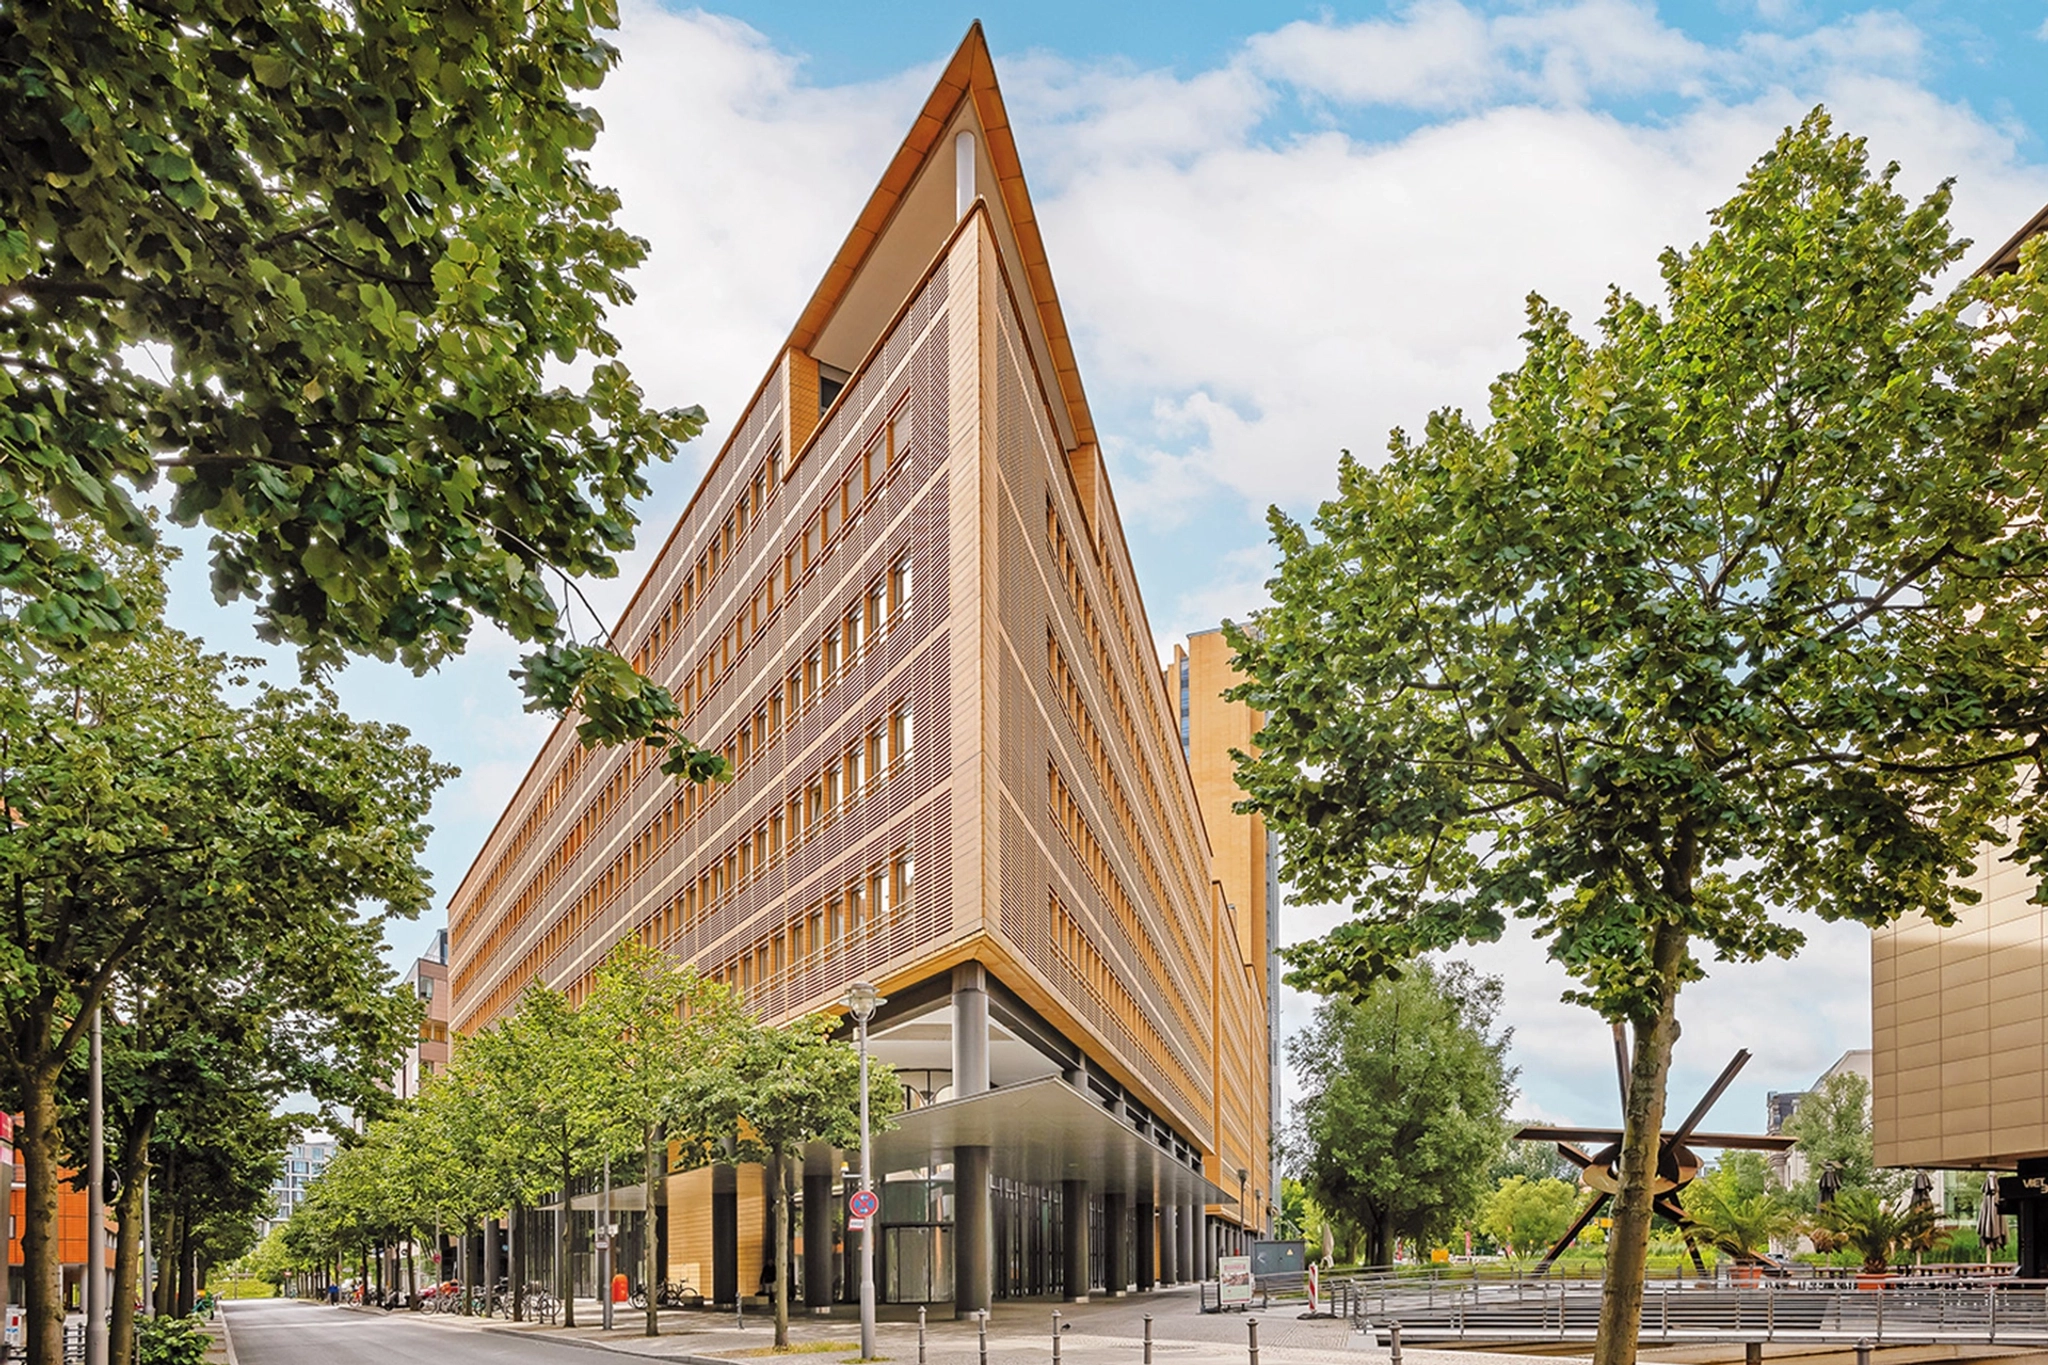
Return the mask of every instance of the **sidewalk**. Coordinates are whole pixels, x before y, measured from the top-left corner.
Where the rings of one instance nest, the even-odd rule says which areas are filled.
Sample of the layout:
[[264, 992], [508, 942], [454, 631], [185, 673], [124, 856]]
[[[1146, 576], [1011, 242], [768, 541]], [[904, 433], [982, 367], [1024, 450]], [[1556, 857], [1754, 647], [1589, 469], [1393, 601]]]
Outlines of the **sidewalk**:
[[[988, 1359], [995, 1365], [1050, 1361], [1053, 1353], [1053, 1313], [1059, 1311], [1061, 1365], [1141, 1365], [1145, 1315], [1153, 1317], [1153, 1360], [1161, 1365], [1248, 1362], [1248, 1320], [1259, 1322], [1260, 1365], [1390, 1365], [1387, 1350], [1361, 1338], [1355, 1343], [1346, 1321], [1300, 1319], [1296, 1304], [1253, 1314], [1201, 1314], [1194, 1290], [1186, 1288], [1074, 1306], [1041, 1301], [1001, 1303], [991, 1312], [988, 1328]], [[713, 1365], [774, 1355], [772, 1315], [749, 1309], [742, 1328], [730, 1312], [668, 1310], [660, 1315], [661, 1337], [644, 1336], [644, 1314], [619, 1305], [610, 1333], [595, 1326], [602, 1307], [594, 1300], [578, 1300], [576, 1329], [436, 1314], [409, 1314], [408, 1319], [452, 1330], [535, 1337], [646, 1359]], [[790, 1329], [791, 1353], [814, 1355], [822, 1364], [858, 1358], [858, 1310], [839, 1304], [828, 1318], [793, 1314]], [[945, 1305], [935, 1305], [926, 1322], [924, 1365], [980, 1365], [978, 1325], [954, 1320]], [[882, 1359], [913, 1365], [919, 1360], [915, 1317], [889, 1305], [877, 1325], [877, 1351]], [[1529, 1365], [1529, 1357], [1407, 1348], [1403, 1365]]]

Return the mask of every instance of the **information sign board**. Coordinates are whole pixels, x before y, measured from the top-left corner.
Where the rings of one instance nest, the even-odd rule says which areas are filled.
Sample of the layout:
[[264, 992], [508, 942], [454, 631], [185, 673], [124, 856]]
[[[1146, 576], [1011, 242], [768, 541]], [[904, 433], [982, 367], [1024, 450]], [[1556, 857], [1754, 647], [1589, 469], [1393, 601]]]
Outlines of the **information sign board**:
[[1219, 1305], [1224, 1307], [1249, 1305], [1253, 1296], [1252, 1262], [1250, 1256], [1226, 1256], [1218, 1258]]

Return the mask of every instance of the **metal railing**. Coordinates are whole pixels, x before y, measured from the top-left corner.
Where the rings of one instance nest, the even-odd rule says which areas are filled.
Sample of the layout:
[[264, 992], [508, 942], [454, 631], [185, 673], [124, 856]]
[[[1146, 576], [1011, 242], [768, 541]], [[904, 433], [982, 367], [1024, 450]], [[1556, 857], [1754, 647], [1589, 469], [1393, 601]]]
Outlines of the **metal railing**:
[[[1727, 1340], [1813, 1342], [2048, 1344], [2048, 1281], [2020, 1281], [2004, 1275], [1978, 1277], [1906, 1275], [1871, 1283], [1848, 1277], [1801, 1276], [1741, 1285], [1681, 1280], [1654, 1281], [1645, 1288], [1640, 1336], [1645, 1341]], [[1357, 1331], [1377, 1333], [1396, 1323], [1406, 1341], [1591, 1341], [1597, 1331], [1602, 1297], [1599, 1281], [1536, 1279], [1444, 1281], [1373, 1276], [1345, 1282], [1340, 1291]]]

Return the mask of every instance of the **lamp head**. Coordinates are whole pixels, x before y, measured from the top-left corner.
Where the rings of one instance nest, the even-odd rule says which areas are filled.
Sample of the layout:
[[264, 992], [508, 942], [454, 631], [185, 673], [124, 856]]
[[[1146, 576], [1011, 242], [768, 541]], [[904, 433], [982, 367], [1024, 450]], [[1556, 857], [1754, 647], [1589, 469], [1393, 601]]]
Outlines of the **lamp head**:
[[863, 981], [850, 983], [841, 1001], [857, 1021], [864, 1025], [887, 999], [877, 991], [873, 984]]

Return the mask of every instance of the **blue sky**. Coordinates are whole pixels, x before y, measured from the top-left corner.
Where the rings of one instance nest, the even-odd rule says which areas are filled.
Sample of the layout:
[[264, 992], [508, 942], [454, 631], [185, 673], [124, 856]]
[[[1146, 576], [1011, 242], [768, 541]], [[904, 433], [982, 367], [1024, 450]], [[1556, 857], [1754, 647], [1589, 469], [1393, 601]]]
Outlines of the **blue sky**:
[[[1612, 283], [1654, 294], [1657, 250], [1690, 241], [1781, 127], [1823, 102], [1916, 192], [1954, 175], [1957, 228], [1989, 248], [2048, 198], [2048, 0], [1873, 5], [1747, 0], [1662, 5], [1615, 0], [1264, 6], [898, 3], [881, 8], [782, 0], [698, 10], [627, 0], [620, 67], [596, 100], [608, 123], [595, 166], [623, 195], [625, 221], [654, 245], [636, 306], [615, 319], [635, 374], [658, 402], [705, 404], [713, 430], [654, 480], [642, 545], [658, 546], [968, 23], [979, 16], [992, 45], [1139, 569], [1150, 620], [1161, 642], [1256, 608], [1269, 561], [1262, 518], [1270, 503], [1303, 513], [1328, 491], [1338, 448], [1369, 452], [1437, 406], [1477, 404], [1490, 377], [1513, 362], [1524, 294], [1535, 288], [1583, 315]], [[1698, 1090], [1740, 1045], [1758, 1056], [1715, 1115], [1724, 1128], [1760, 1119], [1765, 1089], [1797, 1089], [1868, 1034], [1868, 945], [1862, 932], [1818, 927], [1800, 961], [1718, 971], [1688, 994], [1674, 1093]], [[442, 897], [453, 890], [545, 732], [506, 677], [518, 651], [485, 633], [468, 658], [423, 681], [376, 664], [352, 667], [337, 682], [352, 710], [409, 724], [465, 774], [438, 803], [431, 859]], [[1590, 1121], [1614, 1106], [1611, 1064], [1598, 1020], [1557, 1001], [1565, 982], [1534, 945], [1516, 939], [1472, 955], [1505, 980], [1528, 1114]], [[224, 649], [253, 650], [246, 613], [212, 606], [196, 555], [178, 573], [175, 614]], [[590, 586], [603, 611], [616, 611], [648, 558], [641, 550], [620, 581]], [[425, 944], [425, 923], [394, 932], [394, 961]], [[1289, 918], [1298, 935], [1331, 921], [1308, 908]]]

